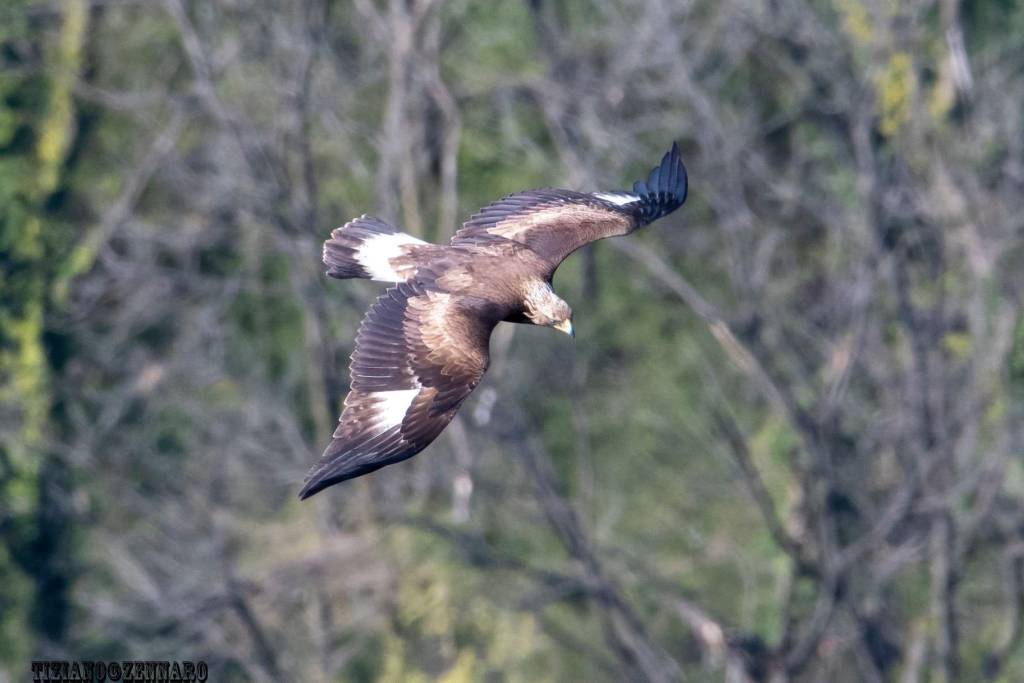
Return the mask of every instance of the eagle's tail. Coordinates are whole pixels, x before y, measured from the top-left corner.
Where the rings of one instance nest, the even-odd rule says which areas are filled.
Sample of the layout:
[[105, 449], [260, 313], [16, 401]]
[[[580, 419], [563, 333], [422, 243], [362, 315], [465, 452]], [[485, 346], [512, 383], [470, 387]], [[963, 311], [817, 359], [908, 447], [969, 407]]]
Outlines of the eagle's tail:
[[646, 181], [634, 182], [632, 194], [640, 198], [640, 204], [634, 210], [638, 216], [641, 225], [649, 223], [676, 210], [685, 202], [688, 190], [688, 178], [686, 168], [682, 161], [677, 144], [673, 143], [671, 150], [664, 155], [660, 164], [652, 169]]
[[351, 278], [365, 278], [388, 282], [401, 282], [407, 278], [391, 260], [408, 255], [408, 247], [428, 244], [403, 232], [379, 219], [364, 215], [332, 231], [331, 238], [325, 241], [323, 248], [323, 261], [328, 266], [327, 275], [340, 279]]

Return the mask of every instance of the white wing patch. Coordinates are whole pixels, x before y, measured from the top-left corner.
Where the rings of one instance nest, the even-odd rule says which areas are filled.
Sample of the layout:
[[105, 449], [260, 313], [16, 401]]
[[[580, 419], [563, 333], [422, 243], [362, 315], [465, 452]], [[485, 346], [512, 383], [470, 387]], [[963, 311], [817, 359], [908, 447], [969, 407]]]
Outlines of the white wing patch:
[[427, 243], [405, 233], [394, 233], [390, 234], [380, 234], [364, 241], [360, 246], [356, 254], [359, 264], [369, 273], [372, 280], [388, 282], [403, 282], [406, 278], [398, 273], [391, 265], [390, 259], [403, 255], [402, 247], [409, 245], [422, 245]]
[[639, 201], [640, 201], [640, 197], [627, 193], [594, 193], [593, 196], [616, 205], [624, 205]]
[[373, 428], [375, 432], [382, 433], [396, 426], [401, 425], [408, 410], [420, 389], [415, 387], [414, 389], [374, 392], [368, 394], [366, 397], [375, 401], [374, 412], [374, 420]]

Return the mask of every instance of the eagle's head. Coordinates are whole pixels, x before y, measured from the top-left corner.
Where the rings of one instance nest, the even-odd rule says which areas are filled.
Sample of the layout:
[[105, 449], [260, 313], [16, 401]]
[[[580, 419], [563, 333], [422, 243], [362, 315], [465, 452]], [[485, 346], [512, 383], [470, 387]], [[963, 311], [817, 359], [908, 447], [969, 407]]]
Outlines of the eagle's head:
[[548, 283], [543, 281], [531, 284], [524, 298], [524, 315], [532, 324], [552, 327], [574, 337], [574, 332], [572, 324], [572, 309], [567, 303], [555, 294]]

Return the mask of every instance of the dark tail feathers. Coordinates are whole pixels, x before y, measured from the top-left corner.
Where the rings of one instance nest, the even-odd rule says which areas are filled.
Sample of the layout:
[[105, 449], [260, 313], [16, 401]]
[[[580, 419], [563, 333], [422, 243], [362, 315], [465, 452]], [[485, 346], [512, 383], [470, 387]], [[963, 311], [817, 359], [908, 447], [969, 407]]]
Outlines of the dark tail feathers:
[[[395, 244], [403, 242], [419, 242], [415, 238], [400, 233], [398, 229], [374, 217], [363, 215], [332, 231], [331, 236], [323, 245], [323, 261], [328, 268], [327, 275], [340, 279], [349, 278], [366, 278], [381, 279], [381, 273], [373, 272], [376, 263], [378, 271], [382, 265], [386, 271], [387, 261], [375, 257], [383, 248], [385, 260], [388, 255], [387, 251], [397, 248]], [[395, 239], [387, 239], [383, 243], [375, 242], [372, 247], [366, 243], [381, 235], [396, 235]], [[384, 277], [386, 281], [392, 277]]]

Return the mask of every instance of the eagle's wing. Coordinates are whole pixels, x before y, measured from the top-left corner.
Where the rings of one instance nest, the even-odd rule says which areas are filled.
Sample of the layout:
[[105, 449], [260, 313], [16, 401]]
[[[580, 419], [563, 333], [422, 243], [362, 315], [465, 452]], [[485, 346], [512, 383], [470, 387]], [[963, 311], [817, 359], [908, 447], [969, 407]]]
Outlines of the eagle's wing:
[[650, 173], [647, 180], [634, 183], [632, 192], [608, 192], [586, 193], [557, 189], [530, 190], [511, 195], [487, 206], [468, 220], [452, 239], [451, 244], [479, 244], [495, 239], [511, 239], [525, 244], [556, 267], [573, 251], [595, 240], [626, 234], [673, 211], [684, 203], [687, 193], [687, 173], [679, 152], [676, 144]]
[[473, 300], [431, 288], [428, 284], [412, 281], [395, 286], [378, 298], [360, 325], [350, 366], [351, 385], [338, 426], [320, 461], [312, 468], [299, 495], [303, 500], [325, 488], [411, 457], [431, 443], [449, 423], [460, 406], [480, 380], [488, 364], [488, 339], [497, 321], [489, 319], [484, 312], [473, 308]]

